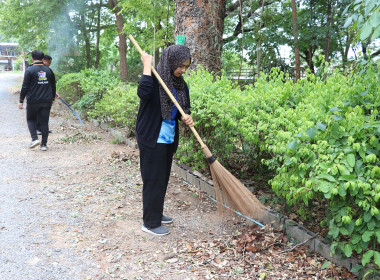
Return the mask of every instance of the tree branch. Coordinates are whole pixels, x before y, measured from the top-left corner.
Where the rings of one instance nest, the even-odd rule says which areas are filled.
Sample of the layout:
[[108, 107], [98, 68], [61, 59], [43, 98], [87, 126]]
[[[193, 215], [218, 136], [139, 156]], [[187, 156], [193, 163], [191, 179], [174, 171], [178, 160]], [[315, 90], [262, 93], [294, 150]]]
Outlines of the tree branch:
[[[226, 9], [225, 17], [239, 9], [239, 1], [236, 2], [232, 4], [228, 7]], [[267, 6], [272, 4], [276, 2], [277, 1], [273, 0], [271, 1], [264, 1], [264, 6]], [[258, 3], [259, 5], [257, 9], [258, 9], [262, 6], [262, 2], [260, 0]], [[246, 1], [247, 0], [245, 0], [241, 0], [243, 6]]]
[[377, 50], [377, 51], [371, 54], [372, 57], [376, 56], [380, 54], [380, 49]]
[[279, 252], [282, 253], [283, 253], [292, 251], [298, 247], [303, 245], [310, 241], [318, 236], [318, 234], [314, 234], [313, 236], [303, 242], [300, 243], [295, 245], [295, 246], [292, 247], [284, 250], [282, 251]]

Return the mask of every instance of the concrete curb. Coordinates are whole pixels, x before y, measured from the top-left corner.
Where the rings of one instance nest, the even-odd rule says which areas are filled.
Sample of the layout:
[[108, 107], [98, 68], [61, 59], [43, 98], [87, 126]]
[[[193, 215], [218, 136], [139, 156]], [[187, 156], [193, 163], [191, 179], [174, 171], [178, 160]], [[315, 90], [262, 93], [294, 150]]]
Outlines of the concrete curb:
[[[343, 259], [343, 258], [331, 254], [330, 246], [326, 240], [307, 229], [306, 228], [285, 216], [279, 214], [273, 211], [269, 210], [260, 222], [264, 224], [271, 225], [276, 228], [280, 228], [290, 237], [298, 241], [298, 243], [304, 243], [310, 247], [310, 249], [339, 266], [344, 267], [350, 271], [354, 267], [361, 264], [357, 259], [352, 257]], [[205, 181], [208, 179], [198, 172], [193, 172], [190, 167], [183, 165], [179, 165], [174, 162], [172, 168], [172, 172], [176, 173], [179, 177], [182, 177], [185, 181], [206, 193], [211, 197], [215, 199], [215, 192], [211, 181]], [[109, 132], [130, 147], [139, 148], [136, 141], [123, 136], [120, 132], [112, 128], [107, 127], [107, 125], [102, 123], [100, 124], [96, 121], [92, 121], [97, 125]], [[371, 279], [380, 279], [379, 277]], [[358, 275], [358, 272], [353, 274]]]

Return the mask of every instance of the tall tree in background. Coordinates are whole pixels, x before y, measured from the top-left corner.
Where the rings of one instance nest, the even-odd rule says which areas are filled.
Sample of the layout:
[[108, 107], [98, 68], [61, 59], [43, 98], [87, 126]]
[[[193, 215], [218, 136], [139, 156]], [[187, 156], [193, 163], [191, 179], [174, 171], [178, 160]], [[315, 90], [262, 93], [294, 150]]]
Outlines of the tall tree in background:
[[36, 48], [41, 49], [46, 48], [48, 39], [50, 35], [50, 24], [52, 17], [56, 17], [61, 9], [64, 2], [66, 1], [42, 1], [38, 5], [32, 1], [20, 0], [8, 0], [4, 1], [0, 1], [0, 30], [5, 38], [16, 38], [23, 48], [31, 49]]
[[[261, 40], [263, 40], [259, 37], [261, 36], [257, 36], [258, 37], [257, 44], [257, 71], [257, 76], [260, 77], [261, 58]], [[257, 32], [258, 35], [260, 34], [260, 30], [262, 29], [263, 25], [263, 18], [265, 7], [265, 1], [262, 0], [261, 9], [262, 9], [261, 11], [259, 23], [259, 29]], [[243, 32], [242, 33], [243, 35]]]
[[295, 79], [296, 81], [300, 79], [300, 57], [298, 43], [298, 36], [297, 17], [297, 9], [296, 0], [292, 0], [292, 15], [293, 29], [294, 43], [295, 63], [295, 68], [296, 72]]
[[[142, 49], [153, 55], [155, 59], [154, 65], [156, 65], [160, 56], [160, 50], [168, 45], [173, 44], [174, 20], [174, 0], [119, 0], [119, 5], [125, 18], [123, 32], [127, 34], [132, 34], [139, 43]], [[133, 64], [141, 63], [140, 57], [134, 47], [132, 45], [131, 52], [131, 57], [128, 61]], [[134, 77], [140, 73], [140, 69], [136, 68], [129, 68], [129, 78]]]
[[109, 4], [111, 9], [112, 9], [115, 14], [116, 18], [116, 22], [119, 41], [119, 45], [118, 47], [119, 51], [120, 67], [120, 79], [125, 82], [128, 78], [127, 59], [126, 53], [127, 53], [126, 35], [123, 31], [124, 23], [124, 19], [119, 5], [119, 1], [117, 0], [109, 0]]
[[185, 45], [189, 47], [192, 53], [192, 68], [196, 65], [202, 65], [210, 71], [217, 72], [221, 71], [221, 56], [223, 45], [223, 37], [224, 23], [226, 0], [176, 0], [175, 21], [175, 28], [174, 35], [183, 35], [186, 37], [186, 41]]
[[331, 35], [334, 17], [335, 1], [331, 0], [327, 0], [327, 14], [326, 33], [325, 42], [324, 53], [325, 59], [326, 61], [330, 61], [330, 55], [331, 39]]
[[96, 37], [96, 52], [95, 65], [95, 69], [97, 69], [99, 68], [100, 54], [100, 50], [99, 46], [100, 42], [101, 21], [101, 11], [103, 3], [102, 0], [100, 0], [98, 7], [97, 14], [97, 20]]
[[[267, 71], [274, 67], [279, 66], [280, 62], [277, 55], [279, 45], [285, 42], [282, 32], [278, 30], [278, 21], [281, 20], [280, 7], [280, 2], [271, 0], [259, 0], [251, 1], [245, 0], [236, 1], [228, 0], [226, 4], [226, 11], [224, 20], [223, 49], [223, 53], [235, 53], [243, 48], [243, 36], [244, 38], [244, 58], [250, 67], [258, 72], [261, 71]], [[240, 10], [240, 1], [242, 5]]]

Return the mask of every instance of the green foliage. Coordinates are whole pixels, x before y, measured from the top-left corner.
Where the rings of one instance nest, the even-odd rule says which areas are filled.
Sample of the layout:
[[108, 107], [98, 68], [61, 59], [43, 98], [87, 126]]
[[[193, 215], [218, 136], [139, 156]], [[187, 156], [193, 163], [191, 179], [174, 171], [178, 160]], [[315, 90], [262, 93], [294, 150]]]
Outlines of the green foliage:
[[[134, 38], [139, 42], [141, 48], [151, 54], [155, 51], [168, 45], [174, 43], [173, 39], [174, 25], [175, 3], [170, 0], [163, 0], [159, 1], [155, 0], [119, 0], [123, 15], [129, 15], [128, 20], [125, 21], [123, 30], [127, 34], [133, 34]], [[136, 50], [133, 51], [137, 54]]]
[[[307, 112], [297, 112], [296, 116], [303, 122], [310, 120], [309, 113], [320, 116], [313, 123], [303, 127], [286, 146], [286, 153], [282, 156], [284, 164], [277, 169], [277, 174], [271, 181], [273, 189], [280, 195], [285, 197], [290, 204], [305, 205], [299, 212], [304, 215], [309, 210], [313, 200], [326, 200], [328, 204], [327, 219], [330, 231], [329, 236], [333, 241], [332, 246], [333, 252], [341, 252], [349, 258], [355, 250], [359, 254], [368, 248], [376, 247], [380, 240], [380, 186], [379, 182], [380, 176], [379, 160], [380, 148], [380, 128], [379, 109], [380, 105], [378, 72], [369, 66], [365, 76], [355, 75], [346, 81], [339, 75], [328, 79], [326, 85], [317, 94], [312, 94], [304, 102], [309, 101], [312, 107], [307, 108]], [[364, 255], [363, 260], [363, 265], [370, 261], [373, 255]], [[277, 142], [277, 149], [286, 142]]]
[[125, 126], [133, 130], [134, 130], [136, 123], [136, 119], [138, 108], [139, 100], [137, 97], [137, 90], [136, 85], [131, 85], [121, 84], [109, 91], [109, 93], [105, 94], [101, 100], [95, 104], [94, 108], [88, 113], [89, 117], [97, 119], [108, 123], [114, 126], [122, 127]]
[[64, 75], [57, 83], [57, 91], [68, 103], [75, 103], [74, 106], [85, 113], [93, 109], [96, 103], [106, 94], [115, 87], [119, 85], [120, 83], [119, 79], [107, 71], [103, 71], [91, 69], [87, 69], [77, 73], [72, 73]]
[[[359, 254], [366, 252], [363, 256], [363, 266], [371, 261], [379, 266], [379, 256], [376, 250], [380, 241], [380, 160], [380, 126], [379, 111], [380, 105], [378, 64], [370, 64], [356, 74], [348, 78], [337, 72], [333, 73], [324, 81], [315, 75], [309, 74], [307, 79], [294, 83], [275, 70], [259, 79], [254, 87], [241, 91], [223, 76], [214, 82], [211, 74], [200, 70], [187, 79], [191, 90], [193, 116], [198, 130], [205, 139], [207, 144], [223, 164], [236, 173], [253, 174], [262, 163], [276, 173], [270, 182], [274, 191], [286, 199], [289, 205], [297, 205], [300, 214], [306, 217], [312, 209], [313, 201], [321, 201], [328, 205], [326, 212], [333, 252], [350, 256], [355, 252]], [[196, 142], [183, 137], [178, 156], [183, 161], [197, 167], [206, 167]]]
[[82, 71], [81, 73], [71, 73], [63, 75], [57, 82], [57, 92], [64, 98], [66, 102], [72, 104], [80, 100], [84, 93], [80, 86], [80, 85], [83, 75]]
[[49, 36], [47, 30], [49, 30], [49, 23], [59, 10], [60, 10], [58, 1], [38, 1], [34, 0], [30, 1], [20, 0], [5, 0], [0, 2], [0, 29], [5, 38], [9, 39], [12, 38], [17, 38], [23, 48], [33, 49], [35, 48], [42, 49], [46, 48], [47, 41]]
[[85, 116], [109, 123], [114, 126], [125, 126], [134, 131], [138, 106], [137, 89], [136, 85], [122, 83], [111, 73], [104, 71], [100, 71], [89, 69], [76, 73], [65, 74], [57, 83], [57, 90], [66, 101], [71, 104], [75, 103], [74, 107], [80, 109]]
[[360, 41], [364, 41], [369, 39], [374, 40], [380, 37], [380, 1], [376, 0], [356, 0], [348, 5], [343, 13], [344, 14], [348, 11], [350, 11], [350, 14], [347, 18], [344, 27], [346, 28], [352, 26], [360, 31], [359, 38]]

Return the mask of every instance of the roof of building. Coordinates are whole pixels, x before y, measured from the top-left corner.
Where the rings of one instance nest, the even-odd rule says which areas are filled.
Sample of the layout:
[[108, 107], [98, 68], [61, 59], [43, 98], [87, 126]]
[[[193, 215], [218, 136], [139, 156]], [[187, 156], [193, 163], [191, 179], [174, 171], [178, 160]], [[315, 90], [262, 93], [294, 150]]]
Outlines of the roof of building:
[[10, 51], [18, 51], [18, 46], [20, 46], [16, 43], [0, 43], [0, 50], [1, 52]]
[[4, 45], [9, 46], [16, 46], [16, 47], [20, 44], [16, 43], [0, 43], [0, 46], [6, 46]]

